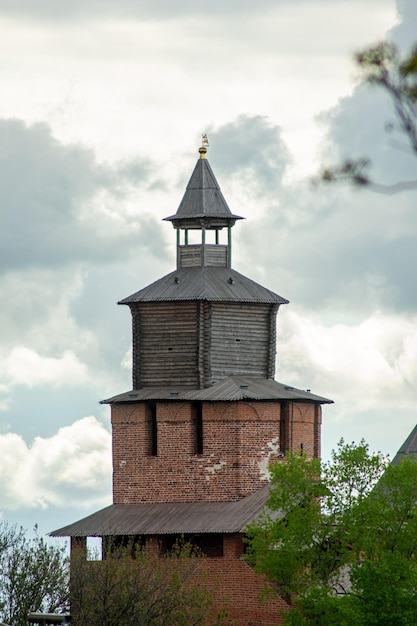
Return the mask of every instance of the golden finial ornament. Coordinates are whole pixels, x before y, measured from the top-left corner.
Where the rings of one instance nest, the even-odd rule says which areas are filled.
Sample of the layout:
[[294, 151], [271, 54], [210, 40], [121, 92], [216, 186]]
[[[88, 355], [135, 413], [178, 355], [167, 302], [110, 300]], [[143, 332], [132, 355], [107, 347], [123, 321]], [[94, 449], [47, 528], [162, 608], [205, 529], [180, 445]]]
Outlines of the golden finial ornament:
[[207, 134], [203, 134], [202, 137], [202, 144], [200, 148], [199, 149], [200, 157], [201, 159], [205, 159], [206, 157], [207, 150], [209, 146], [208, 137], [207, 139]]

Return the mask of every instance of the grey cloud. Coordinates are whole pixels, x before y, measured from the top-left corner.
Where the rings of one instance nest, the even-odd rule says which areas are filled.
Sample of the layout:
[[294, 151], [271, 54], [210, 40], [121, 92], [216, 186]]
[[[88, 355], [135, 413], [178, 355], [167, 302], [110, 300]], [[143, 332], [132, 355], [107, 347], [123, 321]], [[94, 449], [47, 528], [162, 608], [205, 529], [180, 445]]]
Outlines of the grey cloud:
[[[412, 289], [414, 268], [417, 264], [415, 202], [412, 192], [402, 193], [395, 197], [344, 189], [340, 187], [315, 191], [306, 184], [283, 184], [282, 177], [287, 157], [278, 129], [263, 118], [248, 118], [242, 117], [221, 130], [216, 138], [216, 173], [221, 182], [220, 171], [239, 180], [244, 193], [249, 191], [253, 179], [257, 181], [256, 192], [255, 201], [269, 208], [260, 221], [254, 216], [239, 228], [237, 248], [242, 271], [252, 275], [263, 267], [268, 274], [269, 286], [306, 309], [337, 311], [346, 319], [375, 310], [417, 312], [417, 291]], [[387, 144], [383, 124], [390, 110], [388, 104], [380, 107], [381, 98], [365, 89], [359, 89], [328, 116], [328, 137], [334, 149], [331, 157], [335, 163], [340, 156], [368, 154], [375, 157], [374, 175], [384, 182], [394, 181], [402, 176], [411, 176], [415, 171], [415, 160]], [[260, 274], [254, 278], [263, 281], [264, 277]], [[236, 160], [227, 150], [238, 155]]]
[[[352, 95], [341, 100], [335, 108], [321, 115], [322, 119], [329, 127], [328, 133], [334, 149], [339, 157], [354, 157], [369, 156], [372, 160], [373, 172], [388, 182], [416, 175], [416, 159], [412, 157], [405, 137], [401, 135], [392, 102], [388, 94], [382, 89], [369, 86], [358, 86]], [[387, 37], [395, 42], [403, 54], [408, 53], [411, 46], [415, 46], [417, 42], [416, 26], [417, 20], [417, 5], [414, 0], [397, 0], [398, 23], [387, 33]], [[381, 41], [385, 35], [381, 33]], [[369, 45], [376, 43], [370, 41]]]
[[[3, 0], [0, 11], [4, 14], [9, 14], [17, 16], [28, 16], [33, 18], [54, 20], [62, 18], [77, 19], [81, 17], [94, 18], [106, 16], [111, 16], [117, 18], [129, 18], [133, 17], [148, 18], [162, 16], [166, 19], [180, 17], [186, 15], [198, 15], [210, 17], [215, 14], [233, 14], [238, 15], [243, 12], [259, 14], [260, 11], [264, 11], [277, 6], [277, 0], [261, 0], [255, 3], [251, 0], [230, 0], [226, 3], [222, 0], [213, 0], [209, 3], [199, 0], [155, 0], [151, 3], [146, 0], [74, 0], [70, 2], [58, 2], [54, 0], [38, 0], [34, 5], [33, 0]], [[279, 0], [280, 4], [284, 5], [290, 2], [294, 5], [294, 0]], [[309, 0], [296, 0], [301, 6]], [[326, 0], [333, 3], [338, 0]]]
[[[56, 388], [50, 385], [45, 385], [38, 388], [34, 388], [29, 391], [20, 387], [12, 391], [10, 399], [10, 409], [0, 412], [0, 433], [12, 432], [19, 433], [26, 442], [31, 442], [36, 436], [45, 437], [51, 437], [60, 428], [70, 423], [87, 412], [92, 414], [97, 413], [99, 401], [106, 396], [108, 389], [99, 390], [90, 388], [86, 385], [68, 389]], [[128, 388], [129, 384], [120, 384], [119, 372], [114, 371], [115, 388], [119, 382], [118, 392], [123, 388]], [[36, 419], [33, 419], [33, 412], [36, 406]]]
[[406, 48], [416, 44], [417, 40], [416, 26], [417, 20], [417, 5], [414, 0], [397, 0], [396, 4], [398, 16], [398, 23], [390, 32], [390, 37], [401, 46]]
[[251, 186], [264, 193], [280, 185], [287, 166], [290, 161], [290, 156], [281, 135], [281, 129], [265, 116], [257, 116], [241, 115], [236, 119], [228, 124], [208, 130], [209, 140], [212, 140], [216, 147], [213, 157], [213, 165], [219, 174], [219, 179], [234, 177], [244, 180], [246, 189]]
[[328, 124], [328, 136], [331, 142], [332, 148], [328, 155], [322, 157], [328, 163], [336, 163], [341, 159], [348, 157], [354, 158], [366, 157], [371, 159], [370, 177], [377, 182], [388, 184], [417, 177], [417, 160], [411, 152], [406, 136], [400, 131], [398, 121], [388, 95], [382, 90], [368, 86], [359, 86], [350, 97], [343, 99], [337, 107], [321, 118]]
[[[417, 264], [417, 236], [415, 194], [410, 191], [391, 196], [380, 195], [367, 190], [350, 191], [338, 186], [314, 192], [306, 189], [286, 187], [280, 205], [270, 207], [270, 228], [263, 236], [258, 248], [266, 263], [277, 263], [275, 279], [290, 286], [289, 293], [281, 286], [285, 296], [305, 307], [338, 311], [347, 317], [376, 309], [416, 314], [417, 310], [417, 291], [413, 288], [415, 268]], [[337, 107], [321, 116], [327, 127], [326, 147], [320, 154], [317, 170], [321, 164], [336, 164], [346, 157], [369, 157], [372, 162], [371, 176], [375, 181], [390, 184], [400, 181], [417, 178], [417, 161], [407, 148], [405, 141], [398, 132], [385, 132], [386, 122], [395, 122], [395, 116], [388, 96], [378, 89], [361, 86], [355, 89], [352, 95], [342, 100]], [[417, 4], [403, 1], [401, 7], [404, 16], [417, 18]], [[395, 29], [400, 44], [403, 40], [405, 24]]]
[[[372, 178], [389, 184], [398, 181], [417, 178], [417, 160], [411, 151], [406, 137], [400, 130], [398, 121], [391, 99], [385, 90], [377, 87], [359, 85], [349, 97], [345, 98], [332, 110], [322, 116], [328, 127], [328, 133], [336, 158], [350, 157], [355, 158], [365, 156], [372, 160]], [[417, 22], [417, 5], [415, 0], [397, 0], [398, 24], [388, 32], [388, 37], [394, 40], [402, 53], [408, 53], [410, 46], [417, 44], [417, 35], [415, 26]], [[381, 41], [385, 34], [381, 33]], [[370, 46], [375, 42], [369, 42]]]
[[302, 191], [299, 187], [283, 191], [281, 204], [271, 207], [261, 223], [251, 223], [250, 228], [242, 229], [242, 243], [252, 265], [254, 260], [250, 255], [250, 250], [256, 248], [256, 264], [269, 268], [269, 286], [305, 310], [328, 311], [341, 320], [353, 319], [359, 314], [369, 314], [374, 310], [417, 313], [417, 291], [412, 288], [414, 269], [417, 263], [416, 229], [408, 224], [415, 224], [415, 204], [410, 194], [403, 194], [393, 202], [391, 197], [376, 196], [369, 192], [344, 191], [340, 189], [324, 192]]
[[[2, 271], [31, 266], [44, 267], [57, 266], [73, 261], [98, 260], [102, 262], [127, 256], [140, 239], [147, 247], [148, 237], [141, 234], [140, 227], [146, 231], [154, 217], [136, 215], [136, 229], [132, 229], [127, 222], [124, 228], [116, 228], [115, 224], [106, 223], [106, 215], [93, 210], [95, 200], [98, 193], [107, 194], [103, 202], [120, 202], [125, 190], [151, 184], [151, 164], [145, 160], [138, 160], [112, 167], [98, 164], [92, 151], [78, 145], [63, 145], [54, 138], [46, 124], [37, 124], [29, 127], [19, 120], [0, 120], [0, 195], [2, 205], [0, 219], [0, 262]], [[164, 253], [164, 243], [160, 237], [159, 253]]]
[[[0, 321], [2, 332], [0, 366], [4, 364], [14, 346], [25, 346], [44, 358], [60, 358], [69, 349], [86, 368], [89, 377], [87, 397], [78, 386], [76, 394], [95, 411], [99, 399], [130, 385], [130, 372], [123, 371], [119, 365], [130, 344], [130, 321], [128, 313], [116, 306], [116, 301], [135, 291], [147, 280], [140, 275], [164, 274], [169, 255], [164, 232], [155, 216], [142, 213], [122, 212], [125, 192], [131, 203], [136, 188], [146, 188], [153, 183], [153, 164], [140, 158], [112, 166], [98, 165], [93, 152], [81, 146], [62, 144], [53, 138], [47, 125], [41, 124], [29, 127], [17, 120], [0, 120], [0, 294], [2, 302]], [[29, 393], [20, 384], [4, 381], [0, 394], [0, 406], [6, 406], [0, 417], [0, 430], [8, 425], [30, 435], [63, 423], [59, 416], [59, 402], [74, 407], [74, 393], [67, 402], [63, 391], [40, 385], [40, 397], [45, 398], [49, 407], [37, 421], [28, 420], [26, 400], [36, 398], [34, 390]], [[102, 203], [109, 202], [116, 218], [107, 218], [106, 207], [95, 206], [96, 195], [105, 194]]]

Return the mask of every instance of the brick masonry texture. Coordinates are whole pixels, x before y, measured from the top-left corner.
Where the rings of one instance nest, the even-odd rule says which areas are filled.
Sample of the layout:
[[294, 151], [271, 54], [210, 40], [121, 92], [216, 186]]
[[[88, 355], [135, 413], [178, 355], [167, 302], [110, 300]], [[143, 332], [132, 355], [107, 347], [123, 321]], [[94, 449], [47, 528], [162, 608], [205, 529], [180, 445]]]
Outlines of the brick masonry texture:
[[243, 551], [243, 541], [240, 535], [224, 536], [224, 556], [220, 558], [205, 559], [202, 575], [202, 580], [208, 582], [209, 586], [216, 597], [216, 612], [224, 607], [228, 614], [229, 623], [234, 626], [276, 626], [282, 623], [282, 611], [288, 610], [288, 606], [285, 601], [278, 596], [259, 602], [264, 586], [264, 579], [255, 573], [242, 557]]
[[[162, 402], [156, 404], [157, 438], [157, 455], [152, 455], [152, 422], [149, 409], [145, 403], [120, 404], [112, 406], [113, 450], [113, 503], [131, 504], [148, 502], [234, 501], [249, 495], [264, 485], [268, 479], [268, 464], [282, 458], [282, 452], [288, 449], [301, 450], [308, 456], [320, 456], [320, 406], [310, 403], [289, 403], [284, 407], [278, 402], [236, 402], [202, 403], [202, 436], [203, 454], [197, 454], [197, 427], [192, 402]], [[285, 425], [280, 422], [285, 419]]]
[[[314, 403], [263, 401], [208, 402], [201, 405], [202, 427], [202, 442], [198, 443], [199, 432], [196, 407], [190, 402], [157, 402], [153, 409], [145, 403], [116, 404], [112, 406], [113, 452], [113, 501], [118, 504], [154, 503], [159, 502], [234, 501], [249, 495], [267, 483], [269, 464], [281, 460], [286, 450], [302, 451], [309, 457], [320, 456], [321, 406]], [[244, 544], [243, 535], [223, 535], [223, 557], [206, 557], [201, 575], [203, 581], [210, 586], [215, 597], [214, 612], [208, 623], [213, 623], [217, 612], [225, 608], [229, 617], [229, 623], [235, 626], [272, 626], [282, 623], [281, 611], [289, 608], [279, 594], [266, 601], [260, 601], [265, 582], [243, 559]], [[152, 424], [152, 415], [156, 416], [157, 447], [155, 451], [155, 428]], [[197, 453], [202, 444], [202, 454]]]

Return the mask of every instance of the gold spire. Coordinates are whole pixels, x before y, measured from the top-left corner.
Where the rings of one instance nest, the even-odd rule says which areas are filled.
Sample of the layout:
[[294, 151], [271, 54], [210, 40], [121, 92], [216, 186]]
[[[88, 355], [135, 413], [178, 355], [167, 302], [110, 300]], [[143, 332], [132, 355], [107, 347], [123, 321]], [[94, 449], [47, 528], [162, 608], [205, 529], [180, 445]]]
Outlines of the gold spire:
[[203, 134], [202, 137], [202, 144], [200, 148], [199, 149], [200, 157], [201, 159], [205, 159], [206, 157], [207, 150], [209, 146], [208, 137], [207, 139], [207, 134]]

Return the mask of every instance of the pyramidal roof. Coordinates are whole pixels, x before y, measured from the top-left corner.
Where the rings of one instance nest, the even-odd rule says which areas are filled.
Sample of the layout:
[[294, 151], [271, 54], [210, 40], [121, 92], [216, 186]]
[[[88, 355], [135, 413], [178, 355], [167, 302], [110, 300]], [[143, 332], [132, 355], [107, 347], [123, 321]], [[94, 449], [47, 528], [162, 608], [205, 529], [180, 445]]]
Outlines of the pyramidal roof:
[[175, 215], [163, 218], [168, 221], [175, 221], [200, 219], [209, 218], [222, 218], [233, 224], [236, 219], [244, 219], [240, 216], [232, 214], [222, 193], [218, 183], [208, 161], [205, 157], [206, 148], [200, 148], [200, 157], [197, 162], [188, 184], [184, 195]]
[[396, 465], [400, 463], [403, 458], [408, 457], [413, 457], [417, 459], [417, 424], [402, 445], [395, 456], [392, 461], [392, 465]]
[[288, 300], [232, 269], [219, 267], [194, 267], [178, 269], [159, 279], [153, 283], [117, 303], [119, 304], [130, 304], [140, 302], [205, 301], [218, 302], [234, 302], [280, 304], [287, 304]]

